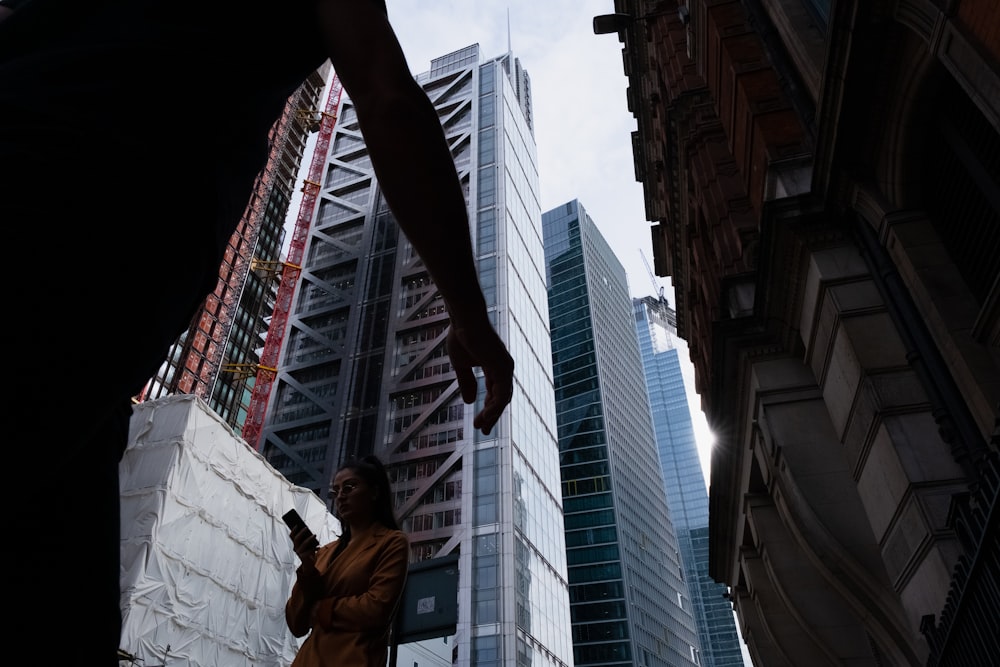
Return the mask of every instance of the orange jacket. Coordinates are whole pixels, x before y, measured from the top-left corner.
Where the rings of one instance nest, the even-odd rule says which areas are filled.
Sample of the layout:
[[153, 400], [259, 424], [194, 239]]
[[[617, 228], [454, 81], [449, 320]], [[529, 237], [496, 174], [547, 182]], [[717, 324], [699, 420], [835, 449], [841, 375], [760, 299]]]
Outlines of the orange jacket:
[[[298, 652], [291, 667], [384, 667], [387, 661], [389, 634], [392, 618], [402, 594], [406, 578], [408, 561], [408, 538], [400, 531], [376, 526], [365, 536], [352, 537], [351, 542], [337, 558], [330, 560], [338, 541], [325, 545], [317, 551], [316, 566], [319, 576], [314, 579], [297, 578], [285, 608], [286, 623], [296, 638], [310, 633]], [[310, 617], [314, 604], [316, 624], [311, 626]]]

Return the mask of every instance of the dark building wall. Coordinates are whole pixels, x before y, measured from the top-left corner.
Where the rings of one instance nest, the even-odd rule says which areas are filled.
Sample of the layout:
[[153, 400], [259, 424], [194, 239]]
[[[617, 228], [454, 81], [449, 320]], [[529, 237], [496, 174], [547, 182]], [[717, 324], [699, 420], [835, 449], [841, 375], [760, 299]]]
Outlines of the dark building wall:
[[992, 0], [964, 0], [955, 6], [955, 20], [964, 32], [968, 33], [973, 41], [995, 62], [1000, 62], [1000, 5]]
[[995, 517], [998, 413], [1000, 409], [1000, 71], [996, 2], [770, 0], [658, 2], [617, 1], [614, 10], [642, 18], [622, 30], [631, 109], [637, 118], [636, 163], [652, 222], [656, 273], [671, 276], [676, 292], [679, 334], [688, 341], [703, 406], [719, 441], [713, 453], [710, 507], [710, 574], [727, 584], [748, 645], [757, 665], [886, 664], [993, 664], [1000, 660], [994, 618], [1000, 617], [1000, 598], [988, 592], [997, 578]]

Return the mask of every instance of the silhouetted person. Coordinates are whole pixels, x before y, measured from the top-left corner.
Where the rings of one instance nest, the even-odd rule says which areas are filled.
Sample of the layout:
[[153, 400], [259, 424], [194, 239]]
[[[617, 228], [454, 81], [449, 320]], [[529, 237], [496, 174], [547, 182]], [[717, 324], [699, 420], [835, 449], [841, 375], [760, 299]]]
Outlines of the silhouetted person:
[[120, 632], [118, 464], [127, 439], [130, 400], [153, 375], [216, 281], [221, 255], [246, 206], [256, 176], [266, 161], [268, 132], [292, 92], [329, 57], [356, 110], [379, 185], [400, 226], [425, 263], [452, 318], [447, 345], [466, 403], [476, 400], [475, 366], [484, 369], [487, 396], [474, 426], [489, 433], [512, 397], [513, 360], [489, 321], [474, 262], [463, 193], [436, 111], [412, 76], [380, 0], [212, 0], [191, 4], [152, 0], [5, 0], [0, 6], [0, 211], [10, 263], [3, 344], [10, 429], [6, 490], [9, 509], [36, 518], [19, 524], [10, 573], [24, 583], [12, 599], [8, 634], [30, 653], [43, 649], [62, 664], [114, 664]]

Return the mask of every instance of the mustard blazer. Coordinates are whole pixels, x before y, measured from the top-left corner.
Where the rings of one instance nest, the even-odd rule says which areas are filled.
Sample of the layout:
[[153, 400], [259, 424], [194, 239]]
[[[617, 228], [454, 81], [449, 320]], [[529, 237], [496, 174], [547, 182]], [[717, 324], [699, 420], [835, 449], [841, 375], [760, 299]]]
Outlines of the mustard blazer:
[[[311, 632], [298, 651], [291, 667], [385, 667], [388, 656], [389, 632], [394, 612], [402, 595], [407, 573], [409, 541], [403, 532], [376, 525], [367, 535], [352, 537], [351, 542], [335, 560], [331, 558], [338, 541], [331, 542], [318, 550], [316, 560], [318, 576], [306, 577], [299, 573], [285, 608], [286, 623], [294, 636], [301, 637]], [[314, 603], [316, 607], [316, 624], [311, 627], [310, 616]]]

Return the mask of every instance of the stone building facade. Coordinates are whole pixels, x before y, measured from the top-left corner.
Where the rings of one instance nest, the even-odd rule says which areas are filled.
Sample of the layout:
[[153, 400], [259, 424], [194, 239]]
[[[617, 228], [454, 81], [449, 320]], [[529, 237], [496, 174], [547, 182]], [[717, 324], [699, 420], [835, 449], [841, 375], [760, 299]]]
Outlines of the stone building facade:
[[642, 181], [652, 228], [655, 272], [674, 281], [679, 335], [687, 340], [704, 409], [717, 438], [710, 485], [710, 573], [726, 584], [755, 665], [1000, 665], [1000, 555], [997, 524], [1000, 367], [1000, 3], [981, 0], [614, 0], [613, 14], [595, 18], [595, 33], [616, 32], [623, 43], [629, 106], [639, 126], [633, 136], [637, 180]]

